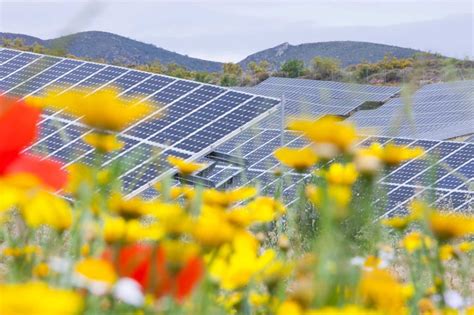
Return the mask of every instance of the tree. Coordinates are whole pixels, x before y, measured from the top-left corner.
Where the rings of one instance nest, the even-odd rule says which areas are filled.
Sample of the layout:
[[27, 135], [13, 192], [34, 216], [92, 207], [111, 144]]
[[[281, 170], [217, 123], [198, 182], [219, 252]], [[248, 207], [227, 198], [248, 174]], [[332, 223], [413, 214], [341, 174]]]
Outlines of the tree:
[[248, 64], [248, 68], [251, 72], [255, 82], [258, 83], [265, 80], [270, 76], [269, 72], [270, 64], [267, 60], [263, 60], [257, 64], [257, 63], [253, 61]]
[[233, 63], [225, 63], [223, 66], [223, 71], [224, 75], [232, 75], [239, 78], [241, 75], [242, 77], [243, 72], [242, 67], [241, 69], [240, 65]]
[[291, 60], [287, 61], [282, 65], [280, 70], [288, 77], [293, 78], [299, 77], [305, 74], [305, 70], [304, 62], [300, 60]]
[[223, 75], [219, 83], [223, 86], [235, 86], [239, 85], [242, 79], [243, 71], [239, 64], [232, 63], [225, 63], [223, 66]]
[[335, 80], [340, 78], [341, 74], [340, 62], [337, 59], [320, 57], [315, 57], [312, 61], [311, 74], [312, 78], [319, 80]]
[[237, 86], [239, 85], [239, 81], [237, 77], [235, 75], [225, 74], [221, 77], [220, 84], [222, 86], [230, 87], [233, 86]]

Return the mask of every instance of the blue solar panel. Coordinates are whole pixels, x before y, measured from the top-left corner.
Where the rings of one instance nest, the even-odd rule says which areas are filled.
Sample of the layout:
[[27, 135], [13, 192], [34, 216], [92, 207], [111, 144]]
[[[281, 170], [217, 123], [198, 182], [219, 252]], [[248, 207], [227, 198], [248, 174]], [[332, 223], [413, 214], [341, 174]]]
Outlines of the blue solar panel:
[[2, 79], [6, 77], [14, 74], [15, 72], [20, 70], [25, 66], [29, 64], [40, 57], [41, 56], [29, 53], [21, 53], [4, 63], [0, 65], [0, 79]]
[[[7, 94], [22, 97], [34, 94], [41, 94], [50, 89], [55, 89], [58, 94], [70, 89], [85, 88], [93, 92], [110, 87], [119, 88], [122, 92], [120, 96], [131, 103], [146, 101], [156, 105], [156, 111], [142, 121], [137, 122], [118, 135], [125, 145], [120, 152], [106, 156], [103, 166], [108, 165], [120, 158], [124, 161], [121, 177], [125, 183], [127, 193], [134, 195], [144, 190], [164, 172], [170, 170], [165, 158], [170, 155], [180, 155], [187, 159], [196, 159], [205, 154], [215, 144], [247, 127], [250, 123], [278, 105], [278, 100], [228, 90], [220, 87], [112, 66], [27, 53], [20, 53], [5, 49], [0, 51], [0, 86]], [[46, 111], [40, 126], [40, 139], [27, 152], [39, 152], [61, 160], [69, 165], [75, 162], [94, 163], [93, 149], [82, 141], [81, 137], [91, 131], [78, 120], [61, 112]]]
[[12, 50], [4, 49], [1, 51], [0, 52], [0, 65], [8, 61], [16, 56], [20, 54], [20, 52]]
[[24, 96], [32, 94], [42, 89], [43, 87], [62, 75], [64, 75], [77, 67], [82, 64], [81, 62], [72, 60], [64, 60], [59, 62], [50, 68], [38, 74], [38, 75], [8, 92], [9, 95], [20, 96]]

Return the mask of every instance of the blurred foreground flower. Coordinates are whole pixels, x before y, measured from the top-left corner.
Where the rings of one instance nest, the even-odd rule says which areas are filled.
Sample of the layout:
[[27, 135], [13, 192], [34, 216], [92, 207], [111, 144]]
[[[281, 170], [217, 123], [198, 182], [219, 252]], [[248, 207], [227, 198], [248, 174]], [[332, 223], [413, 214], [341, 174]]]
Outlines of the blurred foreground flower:
[[83, 139], [88, 144], [95, 148], [98, 152], [106, 153], [122, 149], [123, 143], [117, 139], [116, 134], [110, 134], [110, 132], [119, 132], [136, 122], [151, 115], [156, 109], [154, 106], [147, 102], [132, 103], [128, 100], [123, 98], [118, 89], [110, 88], [97, 91], [87, 90], [70, 90], [65, 92], [59, 93], [53, 90], [49, 91], [45, 97], [39, 98], [35, 98], [31, 101], [41, 106], [62, 111], [78, 118], [85, 124], [92, 128], [94, 132], [86, 134]]
[[14, 284], [0, 284], [0, 314], [5, 315], [71, 315], [78, 314], [82, 311], [83, 303], [81, 296], [76, 293], [62, 289], [55, 289], [50, 287], [45, 283], [38, 282], [36, 283]]
[[170, 164], [178, 170], [178, 172], [184, 176], [187, 176], [192, 174], [205, 167], [206, 165], [204, 164], [189, 162], [181, 158], [173, 156], [169, 156], [167, 160], [168, 160], [169, 165]]
[[[173, 270], [168, 270], [167, 265], [170, 261], [169, 253], [162, 247], [156, 247], [144, 244], [142, 245], [132, 245], [123, 247], [118, 254], [118, 272], [120, 276], [133, 279], [139, 283], [144, 291], [154, 294], [157, 298], [168, 294], [181, 301], [190, 294], [202, 276], [204, 271], [203, 261], [197, 256], [193, 256], [187, 257], [181, 266]], [[104, 253], [104, 257], [110, 261], [114, 260], [112, 252], [109, 250]]]
[[37, 125], [39, 121], [40, 111], [36, 108], [29, 106], [24, 102], [4, 97], [0, 97], [0, 181], [8, 180], [10, 185], [33, 187], [40, 185], [55, 190], [61, 189], [66, 184], [67, 178], [67, 173], [61, 169], [61, 165], [57, 162], [36, 156], [24, 154], [23, 150], [33, 143], [37, 135]]
[[94, 92], [90, 90], [76, 90], [67, 91], [63, 93], [59, 93], [56, 91], [49, 91], [45, 97], [37, 100], [42, 106], [57, 110], [61, 110], [80, 119], [85, 124], [99, 131], [110, 131], [117, 132], [122, 130], [133, 123], [151, 114], [154, 109], [153, 105], [146, 102], [142, 102], [134, 104], [120, 97], [120, 92], [115, 89], [104, 89]]
[[283, 164], [288, 167], [292, 168], [299, 172], [305, 172], [316, 164], [318, 160], [317, 156], [311, 148], [305, 148], [301, 149], [295, 148], [281, 147], [274, 152], [275, 157]]
[[354, 126], [346, 122], [342, 122], [340, 118], [332, 116], [327, 116], [314, 120], [294, 120], [288, 125], [289, 129], [302, 132], [308, 139], [312, 141], [316, 153], [323, 159], [329, 160], [341, 153], [347, 153], [352, 150], [358, 137]]

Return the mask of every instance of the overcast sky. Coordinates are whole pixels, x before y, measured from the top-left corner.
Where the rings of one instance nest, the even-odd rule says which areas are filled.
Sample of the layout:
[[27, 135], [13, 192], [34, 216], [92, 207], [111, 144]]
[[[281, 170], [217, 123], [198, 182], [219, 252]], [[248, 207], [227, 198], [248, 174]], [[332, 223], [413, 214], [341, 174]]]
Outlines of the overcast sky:
[[391, 44], [434, 51], [457, 57], [474, 56], [473, 31], [473, 0], [361, 0], [357, 1], [341, 0], [326, 1], [312, 0], [214, 0], [96, 1], [40, 1], [30, 0], [16, 1], [0, 0], [0, 31], [28, 34], [45, 39], [80, 31], [93, 30], [108, 31], [196, 57], [221, 61], [239, 61], [251, 53], [286, 42], [293, 44], [335, 40], [359, 40]]

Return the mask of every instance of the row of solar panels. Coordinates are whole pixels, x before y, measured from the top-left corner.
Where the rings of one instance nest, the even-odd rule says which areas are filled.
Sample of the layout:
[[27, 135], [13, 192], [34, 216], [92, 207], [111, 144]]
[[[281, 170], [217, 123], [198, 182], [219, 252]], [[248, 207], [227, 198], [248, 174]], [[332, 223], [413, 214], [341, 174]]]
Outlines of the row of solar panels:
[[349, 118], [358, 127], [368, 129], [371, 134], [388, 136], [392, 135], [408, 137], [415, 137], [435, 139], [449, 139], [474, 133], [474, 81], [461, 81], [457, 82], [427, 85], [416, 91], [412, 97], [406, 99], [400, 98], [392, 99], [382, 106], [374, 110], [360, 111]]
[[[432, 140], [420, 140], [404, 138], [369, 137], [360, 142], [358, 146], [366, 146], [375, 141], [385, 144], [391, 142], [401, 145], [413, 147], [417, 146], [425, 149], [426, 154], [420, 158], [403, 164], [398, 167], [392, 169], [379, 180], [380, 187], [388, 193], [388, 199], [384, 201], [384, 212], [380, 215], [391, 215], [405, 211], [410, 201], [417, 197], [434, 195], [432, 202], [438, 206], [445, 206], [451, 209], [466, 211], [473, 206], [474, 166], [474, 144], [470, 143]], [[205, 179], [207, 183], [217, 187], [239, 187], [245, 185], [258, 185], [265, 194], [273, 195], [278, 191], [282, 192], [283, 199], [288, 206], [297, 201], [296, 189], [298, 185], [310, 179], [311, 175], [303, 175], [287, 171], [283, 177], [276, 176], [276, 171], [281, 171], [281, 166], [273, 155], [274, 150], [283, 145], [298, 148], [307, 146], [309, 142], [301, 135], [288, 131], [282, 132], [277, 130], [253, 128], [240, 134], [219, 147], [217, 151], [233, 156], [242, 158], [246, 163], [246, 167], [242, 168], [230, 163], [218, 163], [198, 174]]]
[[[258, 183], [266, 193], [273, 193], [284, 182], [281, 188], [287, 203], [295, 202], [295, 184], [308, 179], [304, 176], [287, 172], [283, 180], [274, 178], [272, 171], [280, 166], [271, 153], [281, 145], [300, 147], [308, 144], [302, 137], [290, 132], [281, 132], [281, 115], [285, 118], [307, 114], [311, 116], [334, 114], [345, 116], [357, 112], [354, 116], [371, 113], [386, 107], [400, 108], [399, 88], [349, 84], [343, 83], [294, 79], [272, 78], [256, 87], [237, 92], [214, 86], [112, 66], [61, 58], [49, 57], [6, 49], [0, 51], [0, 89], [5, 94], [23, 97], [43, 93], [47, 88], [63, 89], [87, 87], [95, 91], [112, 86], [120, 88], [123, 96], [132, 102], [149, 101], [158, 106], [154, 114], [163, 114], [159, 120], [151, 117], [135, 124], [119, 135], [126, 145], [120, 153], [107, 156], [102, 165], [107, 165], [121, 157], [125, 165], [122, 176], [130, 196], [138, 194], [151, 197], [156, 194], [150, 186], [167, 172], [166, 156], [172, 155], [209, 162], [211, 166], [199, 175], [208, 185], [237, 187], [249, 183]], [[458, 143], [396, 138], [380, 138], [381, 142], [394, 141], [402, 144], [423, 146], [430, 152], [438, 152], [442, 160], [435, 166], [426, 165], [426, 160], [418, 160], [395, 170], [382, 179], [381, 184], [388, 192], [387, 214], [402, 210], [409, 200], [423, 191], [434, 191], [438, 201], [457, 203], [455, 209], [466, 209], [472, 205], [473, 158], [472, 145]], [[94, 163], [93, 150], [80, 140], [89, 130], [78, 121], [59, 112], [47, 112], [41, 123], [41, 138], [29, 150], [58, 158], [69, 164], [80, 161], [90, 164]], [[422, 108], [431, 104], [462, 103], [465, 98], [472, 103], [471, 94], [472, 81], [428, 86], [415, 94], [414, 101]], [[456, 133], [471, 128], [468, 118], [456, 123], [446, 122]], [[429, 169], [439, 169], [433, 187], [423, 180]], [[362, 110], [366, 104], [379, 104], [388, 100], [387, 104], [375, 110]], [[235, 161], [244, 158], [248, 166], [216, 162], [230, 159]], [[285, 97], [285, 107], [279, 112], [277, 99], [268, 96], [281, 97]], [[266, 116], [259, 128], [245, 129]], [[267, 96], [259, 96], [245, 92], [253, 92]], [[439, 125], [436, 131], [444, 132]]]
[[379, 105], [398, 94], [401, 88], [342, 83], [338, 82], [280, 78], [273, 77], [266, 80], [254, 87], [236, 87], [235, 89], [240, 91], [284, 99], [284, 106], [280, 109], [284, 112], [277, 113], [266, 119], [260, 125], [265, 128], [280, 128], [281, 124], [281, 114], [285, 117], [304, 116], [308, 116], [315, 117], [323, 115], [336, 115], [346, 117], [366, 106], [370, 106]]
[[[89, 88], [93, 92], [113, 86], [122, 90], [121, 96], [129, 98], [131, 102], [147, 101], [156, 105], [156, 111], [147, 119], [138, 122], [120, 133], [120, 139], [125, 142], [125, 147], [117, 154], [110, 154], [102, 164], [106, 165], [123, 156], [126, 162], [122, 177], [125, 183], [127, 193], [136, 194], [158, 179], [169, 167], [165, 161], [168, 155], [180, 156], [187, 159], [196, 159], [212, 150], [215, 146], [268, 114], [278, 106], [279, 100], [226, 89], [220, 87], [112, 66], [69, 59], [52, 57], [6, 49], [2, 49], [0, 56], [0, 94], [21, 97], [40, 94], [50, 88], [62, 92], [74, 88]], [[90, 131], [77, 120], [60, 112], [46, 112], [41, 123], [41, 137], [28, 151], [42, 153], [62, 160], [68, 165], [74, 162], [94, 163], [94, 150], [84, 143], [81, 137]], [[159, 119], [154, 118], [162, 113]]]
[[408, 137], [444, 140], [467, 135], [474, 133], [474, 81], [462, 81], [427, 85], [417, 90], [412, 96], [400, 97], [401, 88], [361, 85], [335, 82], [280, 78], [271, 78], [253, 87], [235, 88], [241, 91], [281, 98], [285, 101], [280, 113], [267, 118], [260, 126], [264, 128], [281, 128], [282, 117], [303, 116], [337, 115], [346, 117], [358, 127], [364, 129], [366, 134], [395, 137]]

